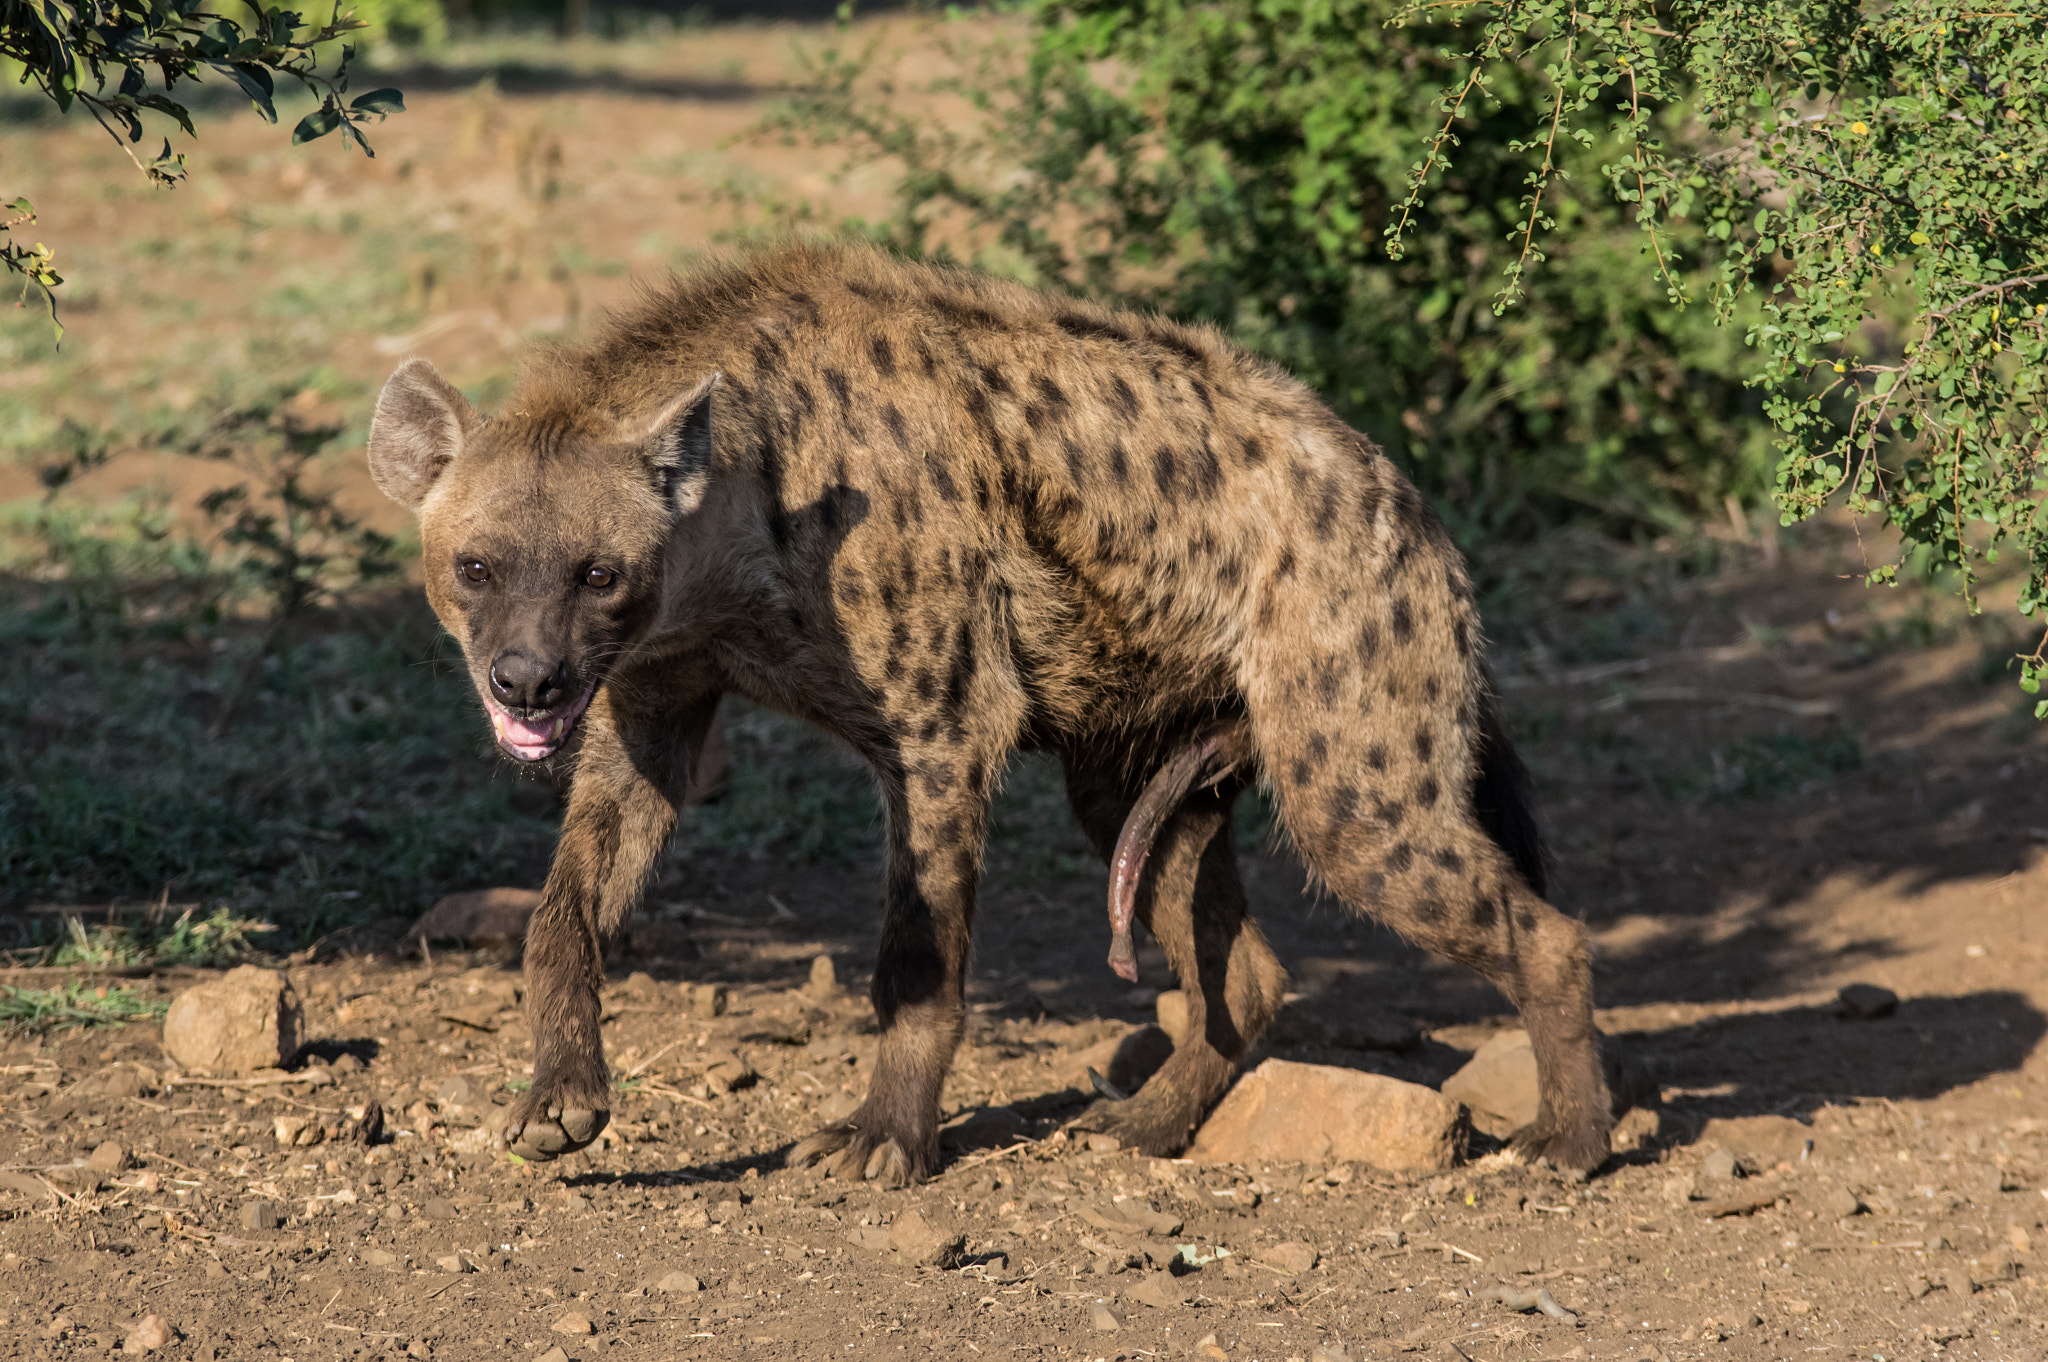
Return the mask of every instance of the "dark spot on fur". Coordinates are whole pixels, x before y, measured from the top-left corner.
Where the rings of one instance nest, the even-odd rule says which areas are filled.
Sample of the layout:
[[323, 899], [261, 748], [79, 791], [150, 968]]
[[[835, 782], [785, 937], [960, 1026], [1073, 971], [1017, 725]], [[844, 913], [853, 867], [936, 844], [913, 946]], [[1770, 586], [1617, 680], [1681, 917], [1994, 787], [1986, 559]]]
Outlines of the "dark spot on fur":
[[1118, 442], [1111, 447], [1109, 466], [1112, 479], [1120, 486], [1128, 483], [1128, 461], [1126, 452], [1122, 443]]
[[1355, 820], [1359, 794], [1356, 788], [1348, 783], [1340, 783], [1331, 794], [1330, 811], [1333, 822], [1341, 824], [1349, 824]]
[[1154, 481], [1161, 497], [1171, 504], [1178, 499], [1178, 467], [1175, 452], [1169, 447], [1161, 446], [1156, 450], [1154, 458]]
[[[1474, 926], [1482, 930], [1489, 930], [1495, 926], [1499, 915], [1500, 907], [1495, 897], [1481, 893], [1473, 900], [1471, 917]], [[1462, 861], [1459, 867], [1453, 868], [1454, 872], [1462, 868]]]
[[1256, 466], [1262, 464], [1265, 458], [1265, 454], [1262, 443], [1256, 436], [1249, 436], [1242, 441], [1242, 455], [1247, 465]]
[[896, 404], [890, 402], [885, 404], [883, 411], [883, 417], [893, 439], [900, 445], [907, 443], [907, 435], [905, 421]]
[[1104, 340], [1127, 344], [1131, 338], [1121, 326], [1113, 322], [1092, 318], [1082, 314], [1070, 312], [1058, 314], [1053, 319], [1055, 326], [1070, 336], [1084, 340]]
[[1369, 768], [1377, 772], [1383, 772], [1387, 769], [1389, 761], [1389, 754], [1383, 745], [1376, 743], [1368, 748], [1365, 759]]
[[947, 469], [934, 459], [927, 459], [926, 465], [935, 487], [943, 499], [951, 503], [959, 503], [961, 499], [957, 486]]
[[1198, 369], [1206, 365], [1209, 357], [1200, 346], [1181, 333], [1180, 329], [1169, 324], [1165, 324], [1154, 328], [1149, 337], [1154, 343], [1178, 355]]
[[1424, 808], [1435, 808], [1441, 796], [1440, 782], [1433, 776], [1427, 776], [1421, 781], [1416, 790], [1415, 797], [1416, 803]]
[[1292, 547], [1284, 548], [1274, 571], [1275, 580], [1289, 580], [1295, 575], [1297, 568], [1296, 558]]
[[883, 377], [893, 376], [896, 369], [896, 363], [891, 344], [886, 337], [877, 335], [871, 341], [870, 349], [873, 363], [879, 375]]
[[1432, 761], [1434, 749], [1433, 736], [1427, 726], [1418, 726], [1414, 736], [1414, 746], [1418, 760], [1426, 764]]
[[1465, 866], [1463, 858], [1453, 849], [1443, 848], [1433, 852], [1433, 860], [1446, 871], [1454, 875], [1463, 873]]
[[1414, 849], [1409, 842], [1403, 841], [1398, 843], [1387, 853], [1384, 863], [1389, 873], [1397, 875], [1406, 873], [1414, 862]]
[[1139, 399], [1127, 381], [1119, 375], [1111, 378], [1111, 398], [1119, 413], [1127, 420], [1135, 420], [1142, 410]]
[[1390, 621], [1393, 634], [1398, 643], [1405, 643], [1411, 640], [1414, 630], [1414, 623], [1411, 605], [1406, 595], [1395, 596], [1392, 604]]

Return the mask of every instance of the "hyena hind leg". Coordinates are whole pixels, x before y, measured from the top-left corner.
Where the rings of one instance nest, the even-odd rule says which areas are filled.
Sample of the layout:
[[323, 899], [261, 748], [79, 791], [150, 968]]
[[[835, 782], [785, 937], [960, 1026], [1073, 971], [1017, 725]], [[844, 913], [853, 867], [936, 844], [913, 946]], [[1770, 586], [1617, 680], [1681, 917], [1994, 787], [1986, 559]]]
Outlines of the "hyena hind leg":
[[[1421, 946], [1473, 968], [1516, 1006], [1532, 1039], [1541, 1098], [1536, 1119], [1510, 1137], [1511, 1149], [1570, 1171], [1589, 1171], [1606, 1160], [1615, 1113], [1593, 1023], [1589, 941], [1584, 928], [1540, 898], [1514, 859], [1490, 834], [1473, 804], [1468, 762], [1443, 711], [1391, 715], [1382, 707], [1371, 725], [1338, 726], [1325, 713], [1297, 722], [1256, 721], [1260, 749], [1273, 779], [1288, 831], [1312, 867], [1340, 898]], [[1475, 754], [1483, 764], [1507, 748], [1496, 739]]]
[[[1287, 976], [1249, 913], [1236, 861], [1230, 814], [1242, 785], [1234, 778], [1217, 789], [1189, 793], [1157, 831], [1138, 892], [1136, 913], [1165, 951], [1187, 999], [1187, 1029], [1167, 1063], [1128, 1101], [1099, 1103], [1076, 1122], [1079, 1127], [1113, 1135], [1121, 1142], [1156, 1158], [1178, 1155], [1281, 1004]], [[1083, 763], [1070, 758], [1065, 766], [1069, 800], [1087, 837], [1107, 863], [1140, 791], [1109, 763]]]

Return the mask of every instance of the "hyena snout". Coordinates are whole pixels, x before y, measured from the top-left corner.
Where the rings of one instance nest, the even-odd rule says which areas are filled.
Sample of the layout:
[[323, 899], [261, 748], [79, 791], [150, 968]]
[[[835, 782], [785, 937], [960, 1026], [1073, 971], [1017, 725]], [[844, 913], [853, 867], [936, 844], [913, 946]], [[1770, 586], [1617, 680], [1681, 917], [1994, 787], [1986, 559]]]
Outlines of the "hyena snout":
[[571, 684], [566, 660], [542, 658], [527, 649], [511, 649], [499, 655], [490, 666], [488, 676], [492, 699], [508, 709], [543, 712], [556, 708], [570, 698]]

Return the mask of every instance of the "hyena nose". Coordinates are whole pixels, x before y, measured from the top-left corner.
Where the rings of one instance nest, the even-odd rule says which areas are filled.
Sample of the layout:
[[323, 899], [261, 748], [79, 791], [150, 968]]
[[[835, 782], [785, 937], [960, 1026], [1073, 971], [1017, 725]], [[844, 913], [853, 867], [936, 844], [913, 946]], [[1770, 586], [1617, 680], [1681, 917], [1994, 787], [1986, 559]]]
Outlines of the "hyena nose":
[[499, 657], [491, 667], [489, 677], [494, 697], [507, 708], [546, 710], [554, 708], [565, 700], [567, 691], [564, 669], [560, 663], [551, 665], [524, 651], [511, 651]]

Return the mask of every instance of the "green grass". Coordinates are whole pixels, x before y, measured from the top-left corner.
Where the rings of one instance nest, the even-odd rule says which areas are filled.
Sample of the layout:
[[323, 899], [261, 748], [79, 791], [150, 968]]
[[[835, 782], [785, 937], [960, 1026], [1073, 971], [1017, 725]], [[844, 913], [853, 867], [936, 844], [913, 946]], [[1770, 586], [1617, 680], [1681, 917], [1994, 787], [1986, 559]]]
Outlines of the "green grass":
[[120, 987], [92, 986], [80, 982], [49, 989], [0, 988], [0, 1033], [21, 1034], [82, 1027], [101, 1028], [161, 1017], [168, 1011], [168, 1001], [141, 997]]
[[1821, 782], [1862, 767], [1862, 747], [1852, 735], [1835, 728], [1819, 734], [1784, 733], [1739, 739], [1715, 749], [1704, 762], [1666, 780], [1666, 793], [1680, 798], [1697, 797], [1742, 800], [1781, 798], [1797, 794]]

